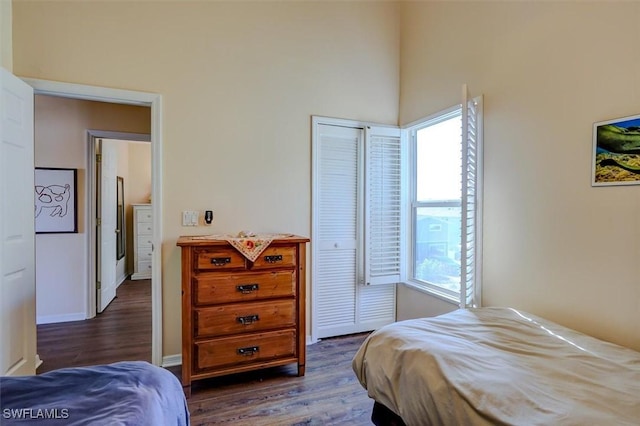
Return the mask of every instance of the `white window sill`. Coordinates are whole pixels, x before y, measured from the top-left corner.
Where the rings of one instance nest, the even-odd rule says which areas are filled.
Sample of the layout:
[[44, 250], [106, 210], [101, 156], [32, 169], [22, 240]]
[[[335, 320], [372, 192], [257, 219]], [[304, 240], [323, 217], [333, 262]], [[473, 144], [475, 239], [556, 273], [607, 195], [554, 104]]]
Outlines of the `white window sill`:
[[457, 306], [459, 304], [459, 300], [454, 296], [441, 292], [426, 286], [420, 283], [411, 281], [405, 281], [401, 283], [401, 284], [420, 292], [431, 296], [439, 299], [445, 302], [450, 303]]

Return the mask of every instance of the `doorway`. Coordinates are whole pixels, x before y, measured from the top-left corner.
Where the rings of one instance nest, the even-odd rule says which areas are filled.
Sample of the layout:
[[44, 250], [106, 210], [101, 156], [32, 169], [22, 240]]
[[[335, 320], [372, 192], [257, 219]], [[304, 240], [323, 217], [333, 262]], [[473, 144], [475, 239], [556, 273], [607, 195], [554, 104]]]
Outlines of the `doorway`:
[[[142, 279], [151, 279], [153, 244], [152, 234], [151, 173], [151, 142], [150, 134], [89, 130], [88, 135], [89, 150], [87, 164], [93, 166], [90, 173], [92, 186], [89, 191], [92, 195], [90, 221], [90, 229], [95, 235], [95, 244], [90, 249], [90, 261], [95, 263], [95, 278], [89, 281], [89, 294], [96, 294], [95, 303], [91, 307], [89, 314], [90, 318], [103, 311], [115, 297], [118, 286], [130, 275], [132, 280]], [[137, 220], [141, 216], [138, 210], [144, 206], [146, 212], [144, 226], [142, 230]], [[138, 259], [144, 254], [144, 263]], [[144, 272], [139, 271], [142, 264], [145, 268]], [[118, 201], [118, 194], [123, 198]], [[139, 240], [144, 235], [144, 241]]]
[[[151, 289], [152, 309], [152, 357], [152, 363], [156, 365], [162, 365], [162, 297], [161, 254], [159, 249], [162, 238], [162, 161], [161, 157], [162, 149], [162, 130], [161, 96], [157, 94], [74, 84], [24, 78], [23, 80], [33, 88], [36, 95], [45, 95], [118, 104], [146, 106], [151, 108], [151, 156], [152, 172], [151, 195], [154, 201], [153, 208], [154, 219], [152, 237], [154, 248], [152, 255], [152, 285]], [[86, 312], [91, 312], [92, 306], [95, 311], [95, 292], [87, 292], [86, 303]], [[91, 247], [95, 245], [95, 238], [91, 232], [85, 232], [86, 238], [86, 246]], [[95, 268], [88, 267], [86, 273], [86, 279], [91, 280], [95, 275]], [[86, 189], [90, 187], [88, 172], [83, 178]]]

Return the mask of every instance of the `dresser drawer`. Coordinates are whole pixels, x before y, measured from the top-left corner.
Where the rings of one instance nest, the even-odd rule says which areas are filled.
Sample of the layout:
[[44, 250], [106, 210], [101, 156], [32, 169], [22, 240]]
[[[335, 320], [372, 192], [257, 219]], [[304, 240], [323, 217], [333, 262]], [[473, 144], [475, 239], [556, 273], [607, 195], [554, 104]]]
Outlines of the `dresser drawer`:
[[150, 222], [142, 222], [136, 224], [136, 232], [138, 236], [151, 235], [153, 231], [152, 228], [152, 223]]
[[151, 247], [152, 245], [152, 235], [150, 234], [139, 234], [141, 235], [137, 235], [137, 239], [136, 240], [138, 249], [140, 249], [144, 247]]
[[194, 332], [196, 337], [219, 336], [249, 332], [264, 331], [279, 328], [289, 328], [295, 326], [296, 318], [295, 299], [290, 299], [261, 302], [241, 303], [198, 309], [194, 311], [194, 320], [195, 328]]
[[152, 263], [151, 259], [146, 261], [138, 261], [136, 264], [136, 270], [137, 274], [151, 274], [152, 272]]
[[135, 220], [140, 223], [141, 222], [152, 222], [152, 213], [151, 209], [147, 208], [143, 208], [145, 209], [136, 209], [136, 215]]
[[265, 249], [253, 264], [253, 269], [273, 268], [282, 267], [292, 267], [296, 266], [296, 248], [291, 246], [270, 246]]
[[244, 269], [246, 264], [245, 257], [236, 250], [229, 247], [228, 248], [224, 247], [216, 248], [212, 247], [195, 251], [195, 269], [200, 271], [234, 269], [240, 268]]
[[139, 245], [136, 253], [138, 262], [139, 261], [150, 261], [152, 258], [152, 250], [151, 246], [143, 246]]
[[294, 296], [296, 291], [296, 270], [284, 270], [271, 272], [245, 272], [216, 274], [212, 273], [200, 274], [194, 279], [194, 301], [195, 305], [215, 304], [256, 300], [280, 297]]
[[271, 332], [250, 334], [237, 337], [229, 337], [197, 342], [194, 345], [194, 370], [199, 370], [256, 363], [279, 358], [295, 356], [296, 338], [295, 329]]

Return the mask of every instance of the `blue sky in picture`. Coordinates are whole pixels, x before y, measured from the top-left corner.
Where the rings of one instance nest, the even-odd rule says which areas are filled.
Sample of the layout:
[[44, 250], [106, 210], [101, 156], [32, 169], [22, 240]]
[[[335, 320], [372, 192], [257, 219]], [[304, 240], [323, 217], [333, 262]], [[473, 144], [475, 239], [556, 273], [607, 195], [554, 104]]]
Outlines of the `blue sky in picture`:
[[616, 122], [610, 124], [612, 124], [622, 128], [636, 127], [640, 127], [640, 117], [624, 121]]
[[[631, 138], [637, 140], [640, 129], [640, 115], [631, 116], [605, 122], [600, 123], [596, 123], [597, 131], [594, 131], [594, 137], [597, 137], [596, 150], [596, 154], [610, 153], [609, 148], [606, 149], [602, 147], [606, 145], [606, 140], [601, 140], [600, 130], [601, 128], [606, 129], [607, 126], [612, 126], [621, 129], [626, 129], [621, 131], [616, 135], [619, 132], [614, 131], [612, 136], [611, 134], [604, 139]], [[602, 130], [608, 133], [612, 133], [606, 130]]]

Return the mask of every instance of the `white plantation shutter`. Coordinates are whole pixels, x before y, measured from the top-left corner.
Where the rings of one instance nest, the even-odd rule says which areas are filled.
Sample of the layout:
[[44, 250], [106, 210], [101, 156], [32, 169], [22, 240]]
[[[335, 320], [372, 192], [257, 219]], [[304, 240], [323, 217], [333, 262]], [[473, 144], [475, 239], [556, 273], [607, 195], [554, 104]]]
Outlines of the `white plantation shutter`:
[[399, 283], [401, 279], [402, 262], [402, 164], [401, 135], [399, 129], [391, 128], [367, 127], [365, 131], [366, 137], [366, 156], [365, 167], [366, 171], [365, 194], [365, 284], [370, 285]]
[[469, 100], [466, 84], [463, 88], [462, 113], [462, 201], [461, 223], [462, 227], [461, 238], [461, 270], [460, 307], [479, 307], [481, 303], [481, 286], [482, 227], [480, 226], [482, 219], [482, 104], [482, 96]]

